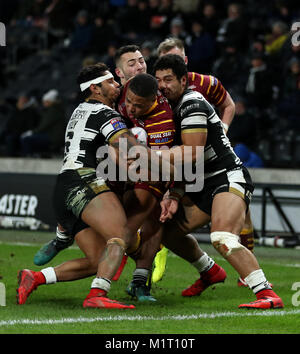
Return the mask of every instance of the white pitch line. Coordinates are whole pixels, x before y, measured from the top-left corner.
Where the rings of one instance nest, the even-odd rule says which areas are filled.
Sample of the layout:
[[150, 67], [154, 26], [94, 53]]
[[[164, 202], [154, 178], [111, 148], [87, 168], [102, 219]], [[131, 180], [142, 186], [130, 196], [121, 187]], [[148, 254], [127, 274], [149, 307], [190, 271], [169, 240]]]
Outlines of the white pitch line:
[[174, 315], [158, 317], [148, 316], [131, 316], [121, 315], [115, 316], [95, 317], [91, 318], [87, 317], [68, 318], [54, 319], [30, 319], [4, 320], [0, 321], [0, 327], [8, 326], [21, 325], [54, 325], [58, 324], [81, 323], [103, 322], [114, 321], [154, 321], [173, 320], [178, 321], [189, 320], [208, 319], [238, 317], [257, 317], [272, 317], [292, 315], [300, 315], [300, 309], [298, 310], [292, 310], [288, 311], [284, 310], [269, 310], [258, 312], [259, 311], [251, 312], [246, 312], [242, 310], [241, 312], [227, 312], [205, 313], [193, 315]]

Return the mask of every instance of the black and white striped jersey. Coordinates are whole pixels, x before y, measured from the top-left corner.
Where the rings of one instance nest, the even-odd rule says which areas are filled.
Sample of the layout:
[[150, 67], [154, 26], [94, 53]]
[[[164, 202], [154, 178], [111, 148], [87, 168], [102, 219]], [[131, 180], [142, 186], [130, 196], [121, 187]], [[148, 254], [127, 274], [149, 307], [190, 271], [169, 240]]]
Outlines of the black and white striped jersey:
[[67, 170], [71, 170], [86, 167], [96, 168], [97, 166], [96, 152], [99, 147], [105, 145], [114, 134], [124, 129], [128, 129], [120, 114], [108, 106], [97, 101], [91, 100], [90, 101], [81, 103], [74, 111], [68, 123], [65, 135], [65, 145], [63, 165], [60, 172], [61, 173]]
[[213, 108], [201, 93], [187, 89], [184, 93], [174, 110], [177, 136], [177, 144], [181, 144], [181, 134], [191, 132], [203, 132], [207, 133], [207, 140], [204, 149], [204, 178], [208, 178], [223, 172], [231, 170], [242, 165], [242, 163], [233, 150], [229, 140], [227, 137], [220, 119]]

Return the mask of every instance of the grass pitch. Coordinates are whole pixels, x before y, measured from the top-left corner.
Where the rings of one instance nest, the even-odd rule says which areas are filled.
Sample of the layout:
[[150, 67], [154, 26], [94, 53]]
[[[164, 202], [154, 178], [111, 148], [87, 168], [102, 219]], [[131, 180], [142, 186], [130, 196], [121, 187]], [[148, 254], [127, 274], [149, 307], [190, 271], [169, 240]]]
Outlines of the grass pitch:
[[[135, 310], [110, 310], [84, 309], [81, 305], [89, 290], [93, 277], [77, 281], [41, 286], [31, 294], [25, 305], [16, 305], [17, 274], [19, 269], [28, 268], [34, 270], [42, 269], [33, 264], [33, 257], [45, 239], [53, 238], [53, 234], [41, 233], [34, 233], [34, 237], [39, 243], [20, 244], [9, 240], [27, 240], [29, 232], [0, 231], [0, 280], [6, 287], [6, 306], [0, 306], [0, 334], [169, 334], [300, 334], [300, 249], [280, 249], [256, 247], [255, 253], [269, 281], [273, 283], [274, 290], [281, 296], [285, 305], [284, 309], [255, 311], [238, 309], [239, 304], [255, 300], [253, 293], [247, 288], [238, 288], [237, 283], [237, 274], [229, 264], [215, 252], [211, 245], [206, 244], [200, 245], [227, 271], [227, 278], [224, 284], [219, 284], [206, 290], [200, 297], [187, 298], [181, 297], [181, 291], [197, 279], [197, 271], [186, 262], [169, 252], [166, 272], [162, 281], [153, 285], [152, 294], [158, 299], [157, 303], [140, 303], [130, 298], [125, 291], [134, 269], [134, 262], [129, 260], [118, 282], [113, 282], [109, 296], [120, 301], [137, 305]], [[78, 248], [73, 247], [60, 253], [48, 266], [55, 266], [69, 259], [81, 257], [82, 253]]]

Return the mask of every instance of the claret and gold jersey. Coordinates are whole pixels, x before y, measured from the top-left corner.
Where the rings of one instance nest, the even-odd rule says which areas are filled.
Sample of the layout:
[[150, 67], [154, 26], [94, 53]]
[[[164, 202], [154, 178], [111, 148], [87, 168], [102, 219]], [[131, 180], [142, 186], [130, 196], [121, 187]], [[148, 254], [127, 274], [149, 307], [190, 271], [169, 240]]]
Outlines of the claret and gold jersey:
[[175, 126], [173, 118], [173, 113], [171, 108], [166, 98], [158, 91], [156, 99], [152, 106], [146, 114], [138, 119], [130, 119], [127, 113], [125, 103], [126, 92], [128, 88], [128, 81], [122, 89], [120, 98], [118, 104], [118, 110], [121, 115], [125, 118], [128, 123], [133, 125], [132, 126], [144, 128], [147, 133], [148, 137], [148, 147], [157, 147], [166, 146], [171, 147], [174, 143], [175, 130]]

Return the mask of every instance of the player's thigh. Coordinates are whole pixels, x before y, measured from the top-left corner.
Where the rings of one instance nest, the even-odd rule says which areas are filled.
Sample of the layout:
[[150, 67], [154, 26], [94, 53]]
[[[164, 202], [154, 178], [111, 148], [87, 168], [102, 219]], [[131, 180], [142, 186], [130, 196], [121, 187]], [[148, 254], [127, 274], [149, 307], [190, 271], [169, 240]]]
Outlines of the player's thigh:
[[218, 185], [215, 186], [213, 197], [211, 213], [212, 217], [211, 226], [211, 231], [226, 231], [234, 234], [239, 235], [245, 223], [246, 212], [248, 211], [251, 198], [254, 188], [249, 171], [243, 167], [220, 175], [220, 176], [215, 179]]
[[135, 189], [130, 191], [125, 194], [124, 199], [124, 207], [128, 220], [128, 226], [132, 233], [136, 232], [150, 215], [155, 213], [158, 220], [159, 212], [158, 214], [159, 205], [157, 199], [150, 191], [142, 189]]
[[146, 240], [156, 235], [156, 234], [160, 234], [162, 233], [163, 225], [159, 220], [157, 216], [153, 214], [151, 214], [145, 219], [141, 227], [140, 228], [142, 240]]
[[209, 223], [210, 219], [210, 215], [201, 210], [189, 197], [185, 195], [182, 199], [179, 208], [178, 212], [175, 214], [174, 218], [165, 225], [163, 237], [163, 241], [168, 242], [172, 242], [176, 237], [179, 241], [180, 238], [196, 229], [204, 226]]
[[81, 219], [98, 233], [106, 240], [107, 240], [113, 237], [120, 237], [126, 240], [128, 236], [127, 220], [125, 212], [117, 196], [112, 192], [106, 192], [98, 195], [91, 200], [84, 209], [81, 215]]
[[214, 197], [212, 206], [211, 225], [211, 232], [218, 231], [226, 231], [234, 234], [239, 235], [243, 227], [245, 220], [247, 206], [244, 200], [239, 196], [235, 194], [228, 192], [224, 192], [218, 194]]
[[210, 220], [210, 216], [198, 207], [189, 197], [185, 195], [181, 200], [178, 211], [175, 218], [178, 224], [183, 231], [187, 233], [192, 231], [197, 228], [202, 227], [207, 224]]

